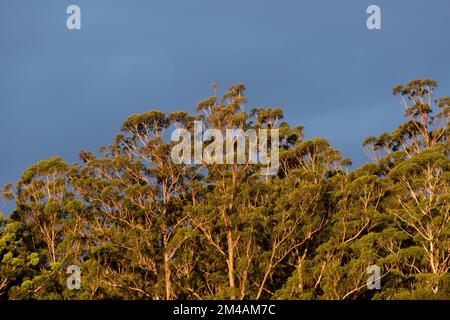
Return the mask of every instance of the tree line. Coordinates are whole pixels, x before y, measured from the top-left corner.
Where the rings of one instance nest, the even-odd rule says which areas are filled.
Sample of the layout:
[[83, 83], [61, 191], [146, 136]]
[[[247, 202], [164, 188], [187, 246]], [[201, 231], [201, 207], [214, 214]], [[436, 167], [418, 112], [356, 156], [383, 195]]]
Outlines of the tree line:
[[[429, 79], [418, 79], [392, 89], [404, 109], [405, 120], [394, 131], [365, 139], [363, 146], [371, 161], [351, 170], [351, 162], [322, 138], [305, 139], [303, 126], [292, 126], [284, 122], [281, 108], [256, 108], [247, 113], [244, 84], [231, 85], [222, 97], [213, 96], [198, 103], [196, 113], [151, 111], [128, 116], [111, 145], [100, 147], [98, 153], [81, 150], [79, 163], [70, 164], [57, 156], [38, 162], [27, 168], [16, 182], [3, 187], [2, 197], [16, 202], [15, 210], [6, 218], [0, 218], [0, 299], [450, 299], [450, 191], [449, 129], [450, 97], [435, 98], [436, 82]], [[233, 129], [279, 129], [279, 169], [274, 177], [260, 177], [260, 164], [174, 164], [170, 155], [174, 142], [167, 140], [167, 132], [180, 127], [192, 129], [194, 121], [201, 121], [206, 128]], [[66, 284], [66, 269], [73, 264], [81, 267], [81, 289], [71, 291]], [[367, 266], [380, 266], [381, 289], [371, 291], [367, 286]]]

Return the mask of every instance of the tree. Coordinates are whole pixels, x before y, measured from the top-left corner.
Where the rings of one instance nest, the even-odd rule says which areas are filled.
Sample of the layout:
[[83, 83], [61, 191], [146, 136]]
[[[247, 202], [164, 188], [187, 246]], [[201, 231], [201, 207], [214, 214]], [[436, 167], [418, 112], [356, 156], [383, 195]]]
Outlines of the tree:
[[[217, 97], [217, 85], [213, 85], [214, 95], [198, 103], [196, 113], [192, 115], [182, 111], [167, 113], [154, 110], [128, 116], [111, 145], [100, 147], [99, 153], [80, 151], [80, 164], [70, 164], [57, 157], [37, 162], [25, 170], [16, 184], [3, 187], [3, 198], [16, 201], [16, 209], [6, 218], [0, 217], [0, 299], [318, 299], [448, 299], [450, 292], [450, 222], [449, 97], [433, 98], [438, 85], [431, 79], [419, 79], [394, 88], [393, 93], [400, 97], [407, 120], [391, 133], [368, 137], [362, 144], [372, 161], [350, 171], [351, 159], [345, 158], [323, 138], [305, 139], [303, 126], [292, 126], [283, 120], [282, 108], [255, 107], [246, 113], [245, 85], [239, 83], [230, 86], [221, 98]], [[202, 139], [201, 161], [186, 162], [189, 154], [198, 160], [196, 142], [177, 148], [178, 142], [167, 139], [167, 131], [184, 128], [182, 137], [190, 142]], [[81, 290], [70, 290], [66, 285], [67, 267], [78, 264], [83, 272]], [[374, 265], [380, 267], [381, 291], [367, 288], [368, 268]], [[279, 167], [266, 160], [279, 153]], [[198, 132], [198, 124], [205, 129], [208, 133]], [[177, 151], [182, 161], [172, 159]]]

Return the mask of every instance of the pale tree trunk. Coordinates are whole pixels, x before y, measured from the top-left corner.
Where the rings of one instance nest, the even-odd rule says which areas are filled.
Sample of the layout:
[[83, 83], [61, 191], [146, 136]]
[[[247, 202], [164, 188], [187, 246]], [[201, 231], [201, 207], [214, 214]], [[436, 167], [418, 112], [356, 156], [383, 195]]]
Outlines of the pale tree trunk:
[[171, 285], [171, 277], [170, 262], [170, 258], [167, 252], [165, 252], [164, 257], [164, 266], [165, 280], [165, 284], [166, 300], [170, 300], [171, 298], [171, 290], [172, 292]]
[[228, 271], [229, 285], [232, 291], [231, 295], [231, 299], [234, 300], [235, 298], [235, 294], [234, 290], [235, 288], [234, 269], [234, 248], [232, 236], [230, 227], [228, 225], [226, 230], [227, 236], [228, 256], [227, 263], [228, 267]]
[[168, 227], [164, 226], [164, 266], [165, 284], [165, 288], [166, 300], [170, 300], [172, 295], [171, 280], [170, 258], [170, 253], [168, 249], [168, 241], [167, 228]]

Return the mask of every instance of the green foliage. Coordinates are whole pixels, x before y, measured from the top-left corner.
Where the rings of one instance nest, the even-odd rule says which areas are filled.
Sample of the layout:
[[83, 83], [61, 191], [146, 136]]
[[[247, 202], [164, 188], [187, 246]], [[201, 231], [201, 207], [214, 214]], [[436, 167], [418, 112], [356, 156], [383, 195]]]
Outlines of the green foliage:
[[[16, 201], [16, 209], [6, 219], [0, 216], [0, 299], [450, 299], [450, 222], [449, 97], [432, 100], [437, 83], [425, 78], [395, 87], [393, 93], [401, 98], [407, 120], [392, 132], [366, 138], [362, 144], [372, 161], [350, 171], [351, 159], [345, 158], [323, 138], [304, 139], [303, 126], [292, 126], [282, 121], [282, 108], [257, 107], [246, 113], [243, 107], [246, 102], [244, 84], [231, 85], [221, 98], [214, 96], [200, 102], [194, 116], [182, 111], [169, 113], [153, 110], [128, 117], [111, 145], [100, 148], [101, 154], [80, 151], [81, 164], [69, 164], [57, 157], [38, 162], [26, 169], [15, 185], [6, 185], [2, 191], [4, 199]], [[247, 163], [240, 165], [221, 164], [177, 165], [171, 159], [172, 142], [166, 142], [166, 130], [182, 127], [192, 131], [194, 120], [202, 121], [205, 128], [254, 130], [279, 128], [280, 168], [276, 177], [262, 179], [259, 175], [260, 165]], [[82, 271], [81, 290], [71, 290], [66, 286], [67, 266], [78, 265]], [[381, 269], [381, 290], [368, 290], [367, 285], [367, 266], [378, 265]]]

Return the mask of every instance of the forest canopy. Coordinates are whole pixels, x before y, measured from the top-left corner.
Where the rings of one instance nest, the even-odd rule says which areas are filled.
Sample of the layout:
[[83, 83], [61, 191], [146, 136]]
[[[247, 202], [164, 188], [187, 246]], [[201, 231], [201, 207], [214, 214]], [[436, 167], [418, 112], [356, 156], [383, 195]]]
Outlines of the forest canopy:
[[[69, 163], [58, 157], [42, 160], [27, 168], [15, 183], [6, 185], [1, 192], [6, 200], [15, 201], [15, 209], [7, 218], [0, 216], [0, 299], [450, 299], [450, 187], [449, 132], [450, 97], [435, 97], [437, 83], [429, 79], [418, 79], [392, 89], [404, 110], [405, 120], [393, 131], [366, 138], [361, 144], [371, 161], [356, 168], [323, 138], [304, 139], [304, 127], [283, 122], [282, 108], [257, 107], [246, 113], [245, 85], [232, 84], [222, 97], [212, 96], [198, 103], [195, 115], [182, 111], [169, 113], [153, 110], [129, 116], [110, 145], [99, 148], [99, 152], [79, 151], [80, 163]], [[259, 175], [261, 164], [249, 162], [232, 164], [177, 164], [172, 161], [171, 150], [176, 143], [167, 138], [167, 132], [182, 127], [193, 133], [194, 121], [201, 121], [206, 128], [226, 129], [278, 129], [279, 168], [273, 177]], [[74, 265], [81, 268], [81, 286], [77, 291], [67, 287], [67, 268]], [[367, 268], [374, 265], [380, 268], [381, 289], [370, 290], [367, 286]]]

